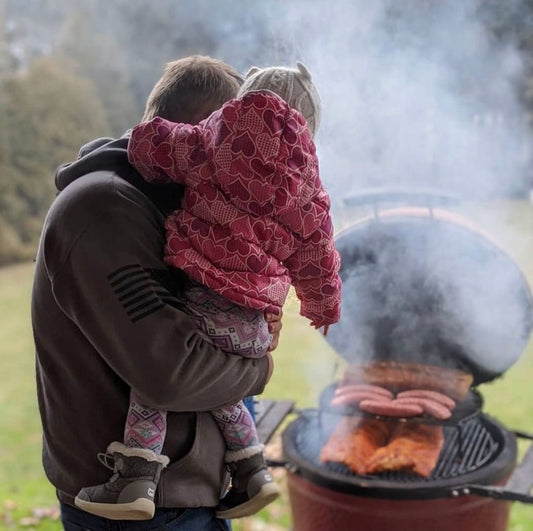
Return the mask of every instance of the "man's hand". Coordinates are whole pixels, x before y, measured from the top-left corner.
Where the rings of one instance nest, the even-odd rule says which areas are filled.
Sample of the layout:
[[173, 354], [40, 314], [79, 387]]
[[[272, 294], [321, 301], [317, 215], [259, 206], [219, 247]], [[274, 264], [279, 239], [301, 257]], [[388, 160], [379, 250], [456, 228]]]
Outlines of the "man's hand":
[[280, 332], [282, 327], [281, 319], [282, 317], [282, 311], [279, 316], [271, 313], [265, 313], [265, 319], [268, 324], [268, 329], [272, 336], [272, 340], [270, 345], [268, 349], [269, 352], [273, 351], [278, 345]]

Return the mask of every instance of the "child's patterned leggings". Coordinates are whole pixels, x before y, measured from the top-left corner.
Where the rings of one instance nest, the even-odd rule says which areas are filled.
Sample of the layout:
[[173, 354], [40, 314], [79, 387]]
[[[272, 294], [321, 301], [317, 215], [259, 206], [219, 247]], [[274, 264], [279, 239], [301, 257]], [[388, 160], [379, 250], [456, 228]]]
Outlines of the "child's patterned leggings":
[[[198, 329], [205, 335], [206, 339], [227, 352], [250, 358], [258, 358], [265, 355], [272, 339], [262, 311], [245, 308], [230, 301], [206, 287], [197, 285], [185, 291], [185, 310], [190, 314]], [[227, 451], [226, 461], [236, 461], [260, 452], [261, 448], [254, 422], [251, 414], [241, 400], [239, 403], [212, 411], [226, 442]], [[166, 433], [166, 411], [155, 410], [142, 406], [132, 393], [125, 430], [124, 441], [126, 446], [152, 449], [157, 454], [161, 453]]]

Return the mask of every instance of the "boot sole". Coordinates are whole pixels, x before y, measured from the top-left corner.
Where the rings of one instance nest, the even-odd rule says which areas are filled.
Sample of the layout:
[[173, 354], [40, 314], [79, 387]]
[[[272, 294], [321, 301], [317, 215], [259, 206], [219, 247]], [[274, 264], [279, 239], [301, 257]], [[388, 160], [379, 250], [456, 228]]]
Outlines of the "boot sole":
[[258, 494], [246, 502], [237, 506], [223, 510], [217, 510], [215, 514], [216, 518], [223, 519], [235, 519], [250, 516], [256, 513], [264, 507], [278, 498], [280, 493], [279, 489], [275, 483], [269, 483], [262, 486]]
[[145, 498], [139, 498], [132, 502], [126, 503], [118, 503], [117, 504], [88, 502], [77, 497], [75, 499], [75, 505], [79, 508], [91, 514], [113, 520], [149, 520], [153, 518], [155, 511], [155, 503]]

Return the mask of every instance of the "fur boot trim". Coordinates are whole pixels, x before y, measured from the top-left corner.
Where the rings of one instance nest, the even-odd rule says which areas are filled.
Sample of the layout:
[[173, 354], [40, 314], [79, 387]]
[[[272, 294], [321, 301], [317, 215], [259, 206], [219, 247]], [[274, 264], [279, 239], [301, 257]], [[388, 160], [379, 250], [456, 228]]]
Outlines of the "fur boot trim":
[[134, 447], [128, 447], [121, 443], [114, 440], [107, 448], [107, 453], [113, 454], [114, 453], [119, 453], [127, 457], [137, 457], [145, 459], [147, 461], [156, 461], [160, 463], [164, 469], [169, 463], [169, 458], [164, 455], [159, 455], [149, 449], [146, 449]]
[[235, 451], [227, 451], [225, 455], [225, 462], [227, 463], [234, 462], [248, 458], [254, 455], [262, 453], [264, 449], [264, 445], [260, 444]]

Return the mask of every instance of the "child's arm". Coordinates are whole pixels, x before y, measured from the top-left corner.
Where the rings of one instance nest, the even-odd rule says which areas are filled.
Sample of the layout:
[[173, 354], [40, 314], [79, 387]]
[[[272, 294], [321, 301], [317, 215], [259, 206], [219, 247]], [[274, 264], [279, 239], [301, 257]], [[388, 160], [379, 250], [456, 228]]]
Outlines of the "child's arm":
[[336, 323], [340, 317], [341, 288], [342, 283], [338, 273], [340, 265], [340, 257], [334, 246], [332, 224], [328, 213], [324, 218], [320, 227], [308, 238], [303, 243], [299, 250], [294, 253], [285, 263], [289, 270], [296, 293], [301, 302], [301, 314], [311, 320], [312, 325], [318, 328]]
[[128, 158], [130, 162], [146, 181], [164, 184], [172, 183], [187, 184], [186, 180], [191, 171], [191, 157], [197, 151], [198, 143], [197, 128], [192, 125], [173, 122], [157, 117], [150, 121], [141, 123], [133, 128], [128, 145]]

